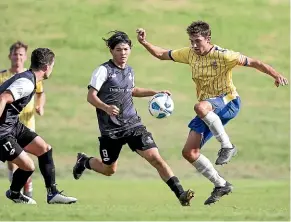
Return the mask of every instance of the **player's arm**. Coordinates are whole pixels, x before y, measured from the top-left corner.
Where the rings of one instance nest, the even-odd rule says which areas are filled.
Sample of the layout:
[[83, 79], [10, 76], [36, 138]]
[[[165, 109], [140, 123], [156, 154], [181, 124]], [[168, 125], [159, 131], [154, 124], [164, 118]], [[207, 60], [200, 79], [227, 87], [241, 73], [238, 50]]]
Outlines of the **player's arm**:
[[259, 60], [248, 57], [246, 57], [244, 62], [245, 66], [251, 67], [256, 69], [268, 75], [269, 75], [275, 79], [275, 84], [277, 87], [281, 85], [283, 86], [288, 84], [288, 80], [278, 72], [272, 67], [270, 65], [266, 64], [263, 62]]
[[140, 28], [136, 30], [137, 34], [137, 38], [141, 45], [143, 45], [147, 50], [149, 52], [155, 57], [161, 60], [171, 60], [169, 53], [170, 50], [162, 48], [158, 46], [156, 46], [152, 44], [147, 41], [146, 40], [146, 33], [144, 29]]
[[155, 95], [155, 94], [159, 92], [151, 89], [150, 89], [135, 87], [134, 89], [133, 87], [132, 96], [135, 97], [147, 97]]
[[6, 105], [9, 104], [13, 103], [15, 101], [27, 96], [32, 93], [34, 89], [34, 85], [29, 79], [25, 78], [19, 78], [10, 85], [7, 89], [7, 90], [0, 94], [0, 116], [2, 116], [4, 110]]
[[45, 93], [43, 89], [43, 85], [41, 81], [37, 83], [35, 98], [36, 98], [36, 102], [35, 109], [37, 113], [41, 116], [44, 114], [44, 108], [46, 100], [46, 98]]
[[10, 91], [4, 91], [0, 96], [0, 115], [1, 117], [5, 108], [6, 104], [10, 104], [15, 101], [14, 100], [14, 99]]
[[171, 95], [171, 93], [167, 90], [158, 91], [150, 89], [135, 87], [134, 89], [133, 87], [132, 96], [135, 97], [146, 97], [153, 96], [158, 93], [168, 93], [166, 94]]
[[107, 104], [100, 100], [100, 99], [97, 94], [98, 94], [98, 92], [101, 88], [104, 83], [107, 79], [107, 69], [103, 66], [101, 66], [94, 70], [94, 73], [93, 71], [92, 76], [90, 82], [88, 86], [87, 100], [90, 104], [96, 108], [100, 109], [104, 111], [109, 115], [117, 115], [119, 112], [119, 110], [116, 106]]

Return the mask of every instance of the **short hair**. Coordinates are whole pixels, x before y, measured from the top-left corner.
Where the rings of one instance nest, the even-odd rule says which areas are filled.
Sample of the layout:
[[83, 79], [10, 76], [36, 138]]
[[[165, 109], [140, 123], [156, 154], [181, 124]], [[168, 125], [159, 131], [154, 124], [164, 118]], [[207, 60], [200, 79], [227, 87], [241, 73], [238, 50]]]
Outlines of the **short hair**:
[[211, 37], [211, 32], [210, 25], [207, 23], [203, 21], [194, 21], [196, 22], [192, 22], [187, 28], [187, 31], [188, 35], [200, 35], [204, 37]]
[[16, 50], [20, 48], [24, 48], [26, 52], [28, 48], [28, 45], [27, 45], [20, 41], [18, 41], [14, 43], [10, 46], [9, 51], [11, 55], [15, 50]]
[[50, 65], [53, 63], [55, 56], [55, 55], [52, 50], [51, 50], [47, 48], [38, 48], [34, 50], [31, 55], [31, 64], [30, 68], [34, 69], [39, 70], [45, 66], [46, 65]]
[[124, 43], [129, 45], [131, 49], [132, 45], [132, 43], [127, 34], [126, 33], [121, 31], [115, 30], [108, 33], [115, 33], [112, 36], [107, 39], [103, 38], [102, 38], [105, 42], [108, 48], [112, 49], [113, 50], [117, 44]]

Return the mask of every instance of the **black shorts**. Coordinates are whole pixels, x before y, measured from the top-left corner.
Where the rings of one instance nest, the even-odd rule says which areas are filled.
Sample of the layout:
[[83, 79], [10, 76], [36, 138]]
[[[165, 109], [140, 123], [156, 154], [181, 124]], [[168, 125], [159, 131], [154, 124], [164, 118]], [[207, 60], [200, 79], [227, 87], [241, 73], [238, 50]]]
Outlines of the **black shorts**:
[[11, 161], [18, 157], [23, 150], [23, 148], [33, 141], [33, 139], [37, 137], [38, 135], [33, 131], [28, 128], [19, 121], [18, 122], [16, 126], [12, 132], [6, 136], [2, 138], [0, 138], [0, 161], [4, 162], [7, 161]]
[[157, 147], [151, 133], [147, 131], [146, 127], [144, 126], [138, 126], [138, 127], [131, 129], [126, 133], [125, 132], [125, 136], [118, 138], [115, 139], [109, 136], [104, 136], [99, 137], [100, 145], [99, 149], [101, 158], [102, 158], [102, 162], [107, 165], [109, 165], [115, 162], [118, 158], [123, 145], [128, 144], [128, 145], [132, 151], [140, 150], [142, 151], [156, 147]]

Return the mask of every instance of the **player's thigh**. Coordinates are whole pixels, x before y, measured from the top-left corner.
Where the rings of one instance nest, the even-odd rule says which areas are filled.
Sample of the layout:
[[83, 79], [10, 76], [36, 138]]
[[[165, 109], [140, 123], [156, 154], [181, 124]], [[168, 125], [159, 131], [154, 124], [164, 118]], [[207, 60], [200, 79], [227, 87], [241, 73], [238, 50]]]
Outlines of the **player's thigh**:
[[49, 151], [51, 149], [50, 145], [49, 145], [35, 132], [27, 127], [23, 124], [19, 122], [17, 127], [17, 131], [16, 135], [17, 141], [22, 148], [27, 152], [36, 156], [40, 156], [45, 153]]
[[184, 150], [186, 150], [199, 149], [200, 147], [200, 143], [202, 138], [202, 134], [200, 133], [194, 132], [196, 131], [191, 130], [189, 133], [184, 146]]
[[16, 158], [11, 161], [14, 164], [19, 168], [26, 171], [34, 171], [35, 169], [34, 163], [33, 161], [28, 155], [25, 151], [24, 151], [20, 153]]
[[115, 166], [116, 166], [117, 163], [116, 163], [119, 157], [120, 152], [124, 144], [124, 142], [122, 138], [117, 139], [113, 139], [107, 136], [103, 136], [99, 137], [99, 148], [100, 156], [104, 165], [104, 167], [108, 167], [111, 168]]

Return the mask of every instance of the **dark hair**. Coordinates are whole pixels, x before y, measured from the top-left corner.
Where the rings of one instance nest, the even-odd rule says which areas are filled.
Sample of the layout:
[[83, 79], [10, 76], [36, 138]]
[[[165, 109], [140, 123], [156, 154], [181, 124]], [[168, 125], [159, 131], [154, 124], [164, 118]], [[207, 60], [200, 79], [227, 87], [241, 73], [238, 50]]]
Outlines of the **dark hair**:
[[211, 37], [211, 30], [209, 24], [205, 22], [201, 21], [194, 21], [196, 22], [192, 22], [187, 28], [187, 31], [188, 35], [200, 35], [204, 37]]
[[47, 48], [38, 48], [34, 50], [31, 55], [31, 64], [30, 68], [34, 69], [39, 70], [46, 65], [50, 65], [53, 63], [55, 56], [55, 55], [52, 50], [51, 50]]
[[28, 45], [27, 45], [20, 41], [18, 41], [14, 43], [10, 46], [9, 50], [11, 55], [15, 50], [16, 50], [20, 48], [24, 48], [26, 52], [28, 48]]
[[125, 32], [115, 30], [108, 33], [115, 33], [112, 36], [107, 39], [103, 38], [102, 38], [106, 43], [107, 47], [113, 50], [117, 44], [124, 43], [129, 45], [131, 49], [132, 45], [132, 43], [128, 36]]

